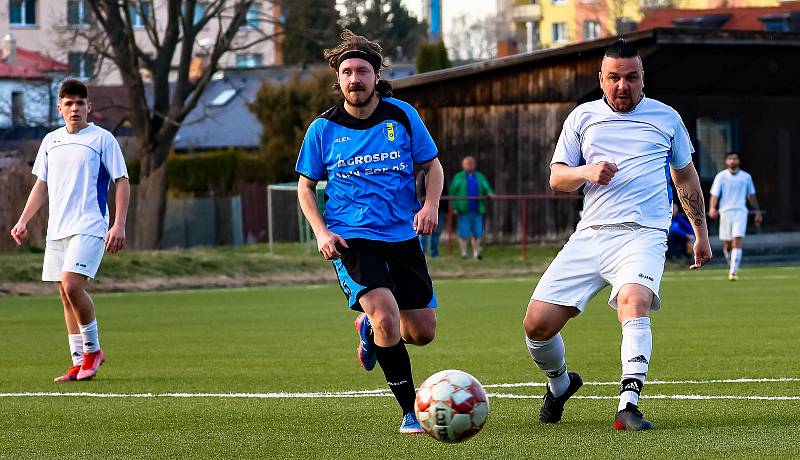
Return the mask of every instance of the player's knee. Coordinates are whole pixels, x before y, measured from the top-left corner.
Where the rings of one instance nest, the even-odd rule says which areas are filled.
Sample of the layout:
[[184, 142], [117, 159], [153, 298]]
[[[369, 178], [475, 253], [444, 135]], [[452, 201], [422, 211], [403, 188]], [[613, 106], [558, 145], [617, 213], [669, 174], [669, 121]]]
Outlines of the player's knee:
[[64, 294], [70, 301], [74, 303], [74, 301], [84, 294], [84, 283], [75, 280], [67, 279], [62, 281], [60, 288]]
[[386, 309], [377, 309], [371, 316], [370, 321], [375, 334], [384, 337], [391, 337], [399, 334], [400, 324], [399, 313]]
[[649, 292], [643, 292], [640, 290], [632, 292], [621, 292], [617, 297], [617, 305], [622, 310], [633, 310], [637, 313], [646, 313], [648, 312], [653, 301], [653, 294]]
[[560, 331], [547, 321], [543, 321], [535, 315], [525, 315], [523, 322], [524, 329], [528, 339], [536, 341], [544, 341], [548, 340], [557, 334]]

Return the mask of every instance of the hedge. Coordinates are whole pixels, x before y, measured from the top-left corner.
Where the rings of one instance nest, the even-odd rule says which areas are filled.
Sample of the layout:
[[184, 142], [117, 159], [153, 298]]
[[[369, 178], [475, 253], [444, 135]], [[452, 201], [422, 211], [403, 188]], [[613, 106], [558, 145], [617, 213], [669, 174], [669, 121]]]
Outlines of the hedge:
[[[221, 150], [192, 154], [170, 155], [167, 160], [167, 174], [169, 190], [191, 193], [212, 193], [216, 195], [227, 195], [236, 191], [237, 184], [241, 182], [261, 183], [266, 184], [268, 164], [262, 155], [235, 150]], [[131, 182], [138, 183], [139, 179], [139, 161], [132, 161], [128, 166]]]

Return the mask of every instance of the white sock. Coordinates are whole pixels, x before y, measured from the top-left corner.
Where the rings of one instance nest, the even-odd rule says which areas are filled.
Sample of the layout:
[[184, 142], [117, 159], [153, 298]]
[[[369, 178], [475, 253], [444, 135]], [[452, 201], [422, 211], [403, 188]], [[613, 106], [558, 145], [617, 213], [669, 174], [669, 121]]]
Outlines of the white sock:
[[728, 264], [730, 264], [730, 254], [728, 250], [723, 246], [723, 254], [725, 259]]
[[731, 251], [730, 274], [737, 274], [738, 270], [742, 257], [742, 248], [733, 248]]
[[[624, 409], [628, 402], [638, 406], [639, 393], [646, 377], [652, 352], [652, 335], [650, 317], [639, 317], [627, 320], [622, 325], [621, 361], [622, 365], [622, 383], [618, 410]], [[637, 386], [631, 379], [635, 379], [639, 382]]]
[[74, 366], [81, 365], [83, 361], [84, 346], [83, 345], [83, 339], [81, 334], [68, 334], [68, 339], [72, 362]]
[[84, 353], [94, 353], [100, 349], [97, 320], [96, 319], [87, 325], [79, 325], [79, 327], [83, 341], [83, 345]]
[[538, 368], [546, 372], [548, 380], [548, 386], [553, 396], [558, 397], [564, 393], [568, 388], [570, 383], [568, 375], [566, 371], [565, 354], [565, 348], [563, 340], [559, 332], [547, 341], [534, 341], [526, 336], [525, 339], [528, 350]]

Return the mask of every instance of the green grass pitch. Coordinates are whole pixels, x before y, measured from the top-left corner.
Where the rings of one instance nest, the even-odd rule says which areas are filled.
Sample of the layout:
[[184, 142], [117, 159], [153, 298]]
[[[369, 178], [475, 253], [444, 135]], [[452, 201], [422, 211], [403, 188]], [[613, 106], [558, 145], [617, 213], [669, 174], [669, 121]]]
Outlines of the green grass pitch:
[[[661, 382], [725, 380], [746, 378], [791, 379], [765, 382], [669, 383], [645, 385], [642, 408], [657, 428], [645, 433], [614, 432], [611, 423], [616, 407], [616, 385], [585, 385], [577, 395], [607, 398], [570, 400], [561, 424], [541, 427], [536, 420], [542, 386], [496, 387], [491, 385], [545, 380], [529, 358], [523, 343], [521, 321], [535, 279], [448, 280], [435, 283], [439, 299], [437, 340], [425, 348], [410, 348], [416, 385], [438, 369], [457, 368], [470, 372], [486, 385], [489, 392], [527, 396], [531, 399], [490, 398], [491, 412], [483, 432], [457, 446], [439, 443], [426, 436], [398, 435], [399, 410], [393, 398], [384, 396], [349, 398], [116, 397], [32, 396], [32, 392], [83, 392], [108, 394], [221, 393], [313, 393], [386, 388], [381, 371], [363, 372], [355, 358], [354, 314], [346, 309], [338, 286], [298, 286], [181, 292], [149, 292], [95, 295], [103, 346], [109, 359], [93, 382], [53, 384], [50, 380], [69, 365], [60, 304], [56, 296], [0, 298], [0, 458], [296, 458], [300, 459], [445, 458], [798, 458], [800, 447], [800, 380], [800, 332], [800, 268], [745, 268], [739, 282], [727, 282], [723, 270], [667, 271], [662, 284], [663, 309], [653, 314], [654, 350], [648, 379]], [[564, 331], [569, 369], [580, 372], [586, 382], [612, 382], [618, 380], [620, 329], [613, 311], [606, 304], [607, 288]], [[731, 396], [727, 399], [645, 399], [657, 395]], [[772, 400], [743, 399], [751, 396], [784, 397]]]

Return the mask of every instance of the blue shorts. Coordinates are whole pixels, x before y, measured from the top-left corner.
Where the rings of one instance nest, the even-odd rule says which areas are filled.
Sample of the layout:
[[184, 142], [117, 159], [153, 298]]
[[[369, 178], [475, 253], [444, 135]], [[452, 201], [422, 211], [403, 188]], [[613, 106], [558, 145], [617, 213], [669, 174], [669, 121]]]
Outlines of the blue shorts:
[[479, 239], [483, 237], [483, 215], [477, 212], [458, 213], [458, 237], [464, 239], [468, 239], [472, 237]]

